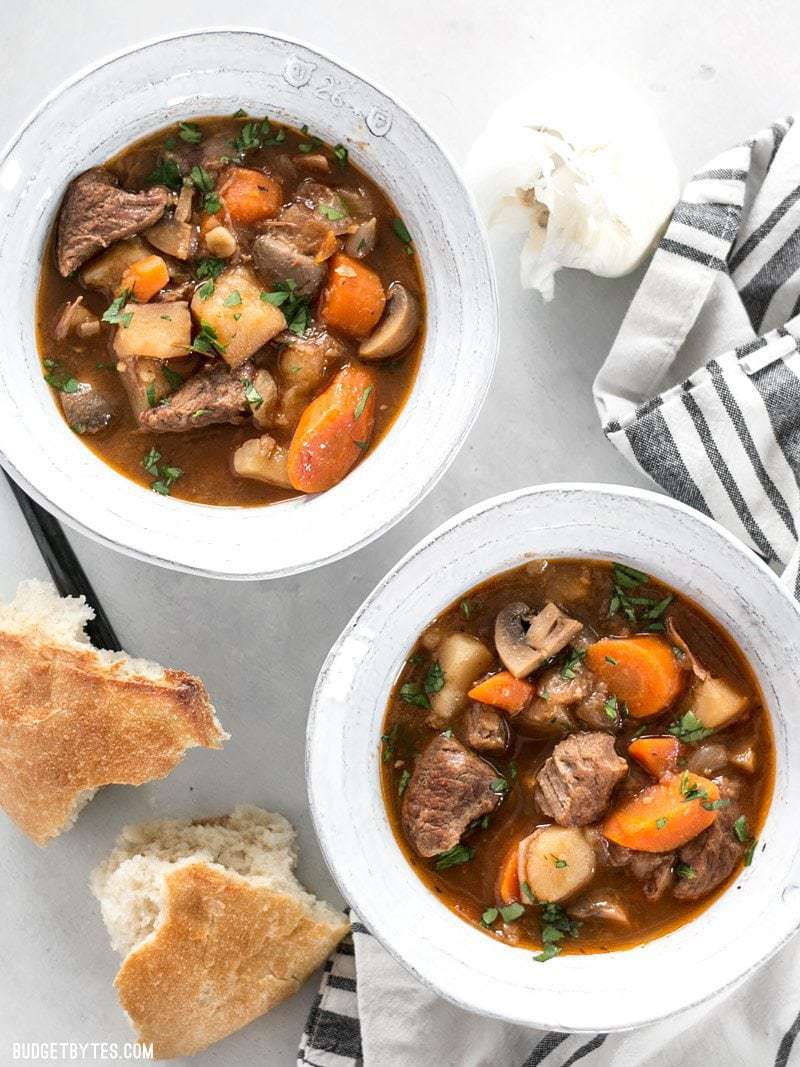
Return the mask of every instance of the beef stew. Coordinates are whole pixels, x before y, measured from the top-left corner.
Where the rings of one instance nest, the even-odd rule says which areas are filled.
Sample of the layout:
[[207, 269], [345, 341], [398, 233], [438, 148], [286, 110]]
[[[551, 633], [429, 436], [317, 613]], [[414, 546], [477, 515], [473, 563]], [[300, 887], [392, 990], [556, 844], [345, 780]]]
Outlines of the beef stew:
[[381, 772], [384, 800], [398, 844], [420, 878], [456, 914], [499, 941], [532, 949], [542, 963], [564, 952], [604, 952], [637, 946], [696, 918], [758, 853], [757, 841], [772, 795], [775, 756], [769, 717], [756, 678], [734, 640], [696, 603], [634, 568], [602, 560], [536, 560], [474, 588], [429, 625], [412, 650], [389, 700], [381, 744]]
[[328, 146], [304, 127], [301, 131], [239, 114], [182, 122], [131, 145], [114, 158], [77, 176], [66, 192], [42, 268], [37, 310], [37, 332], [43, 372], [68, 424], [97, 455], [121, 473], [156, 492], [208, 505], [258, 505], [332, 488], [381, 441], [407, 399], [416, 374], [424, 336], [424, 289], [411, 235], [384, 192], [351, 162], [344, 145]]

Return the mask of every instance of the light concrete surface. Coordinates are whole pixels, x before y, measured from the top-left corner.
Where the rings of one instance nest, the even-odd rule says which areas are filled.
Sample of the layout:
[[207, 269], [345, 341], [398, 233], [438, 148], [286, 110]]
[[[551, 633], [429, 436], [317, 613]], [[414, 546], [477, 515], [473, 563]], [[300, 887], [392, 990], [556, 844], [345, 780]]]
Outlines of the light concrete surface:
[[[90, 869], [108, 850], [123, 823], [157, 816], [214, 814], [246, 801], [284, 812], [298, 828], [301, 848], [300, 875], [313, 890], [334, 900], [338, 895], [317, 848], [307, 809], [303, 767], [305, 718], [314, 680], [327, 650], [362, 599], [392, 564], [425, 533], [458, 510], [487, 496], [536, 482], [574, 480], [642, 483], [600, 432], [589, 389], [639, 279], [601, 280], [580, 274], [560, 275], [552, 305], [518, 288], [516, 245], [495, 242], [502, 322], [500, 359], [494, 386], [475, 430], [447, 475], [423, 505], [378, 542], [327, 569], [272, 583], [226, 584], [157, 569], [113, 552], [73, 533], [70, 537], [127, 650], [203, 675], [231, 738], [222, 753], [192, 752], [168, 779], [139, 789], [113, 788], [100, 792], [72, 831], [43, 851], [23, 838], [0, 816], [0, 1063], [12, 1063], [12, 1041], [127, 1041], [130, 1033], [111, 986], [117, 964], [86, 883]], [[372, 2], [341, 0], [153, 2], [124, 5], [85, 0], [75, 3], [29, 0], [4, 8], [0, 41], [0, 140], [5, 140], [43, 96], [76, 71], [113, 51], [164, 32], [224, 24], [256, 27], [298, 38], [352, 65], [412, 107], [459, 162], [494, 104], [532, 78], [587, 61], [605, 64], [635, 82], [655, 107], [684, 175], [719, 150], [793, 108], [800, 28], [794, 3], [768, 0], [748, 5], [721, 0], [520, 0]], [[208, 1067], [291, 1065], [316, 980], [292, 1000], [192, 1062]], [[8, 490], [0, 483], [0, 594], [9, 595], [20, 578], [46, 573]]]

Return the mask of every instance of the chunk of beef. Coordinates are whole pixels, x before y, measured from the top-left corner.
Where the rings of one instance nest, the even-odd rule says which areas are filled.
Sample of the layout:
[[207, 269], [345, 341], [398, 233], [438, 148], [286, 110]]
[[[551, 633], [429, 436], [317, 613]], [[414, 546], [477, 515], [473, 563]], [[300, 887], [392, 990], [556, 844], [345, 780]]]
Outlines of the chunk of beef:
[[493, 709], [481, 704], [473, 704], [465, 714], [465, 727], [468, 746], [476, 750], [497, 751], [505, 749], [509, 739], [508, 727], [502, 715]]
[[553, 705], [541, 698], [536, 697], [515, 717], [514, 722], [515, 728], [526, 734], [562, 734], [567, 733], [575, 729], [576, 725], [567, 707], [563, 705]]
[[74, 393], [61, 392], [59, 395], [64, 415], [68, 424], [76, 433], [92, 435], [99, 433], [110, 425], [114, 417], [114, 407], [111, 400], [90, 384], [82, 382]]
[[678, 857], [683, 869], [679, 871], [680, 876], [672, 893], [676, 899], [691, 901], [698, 900], [714, 890], [731, 875], [743, 855], [743, 847], [734, 836], [733, 825], [737, 816], [737, 810], [731, 806], [720, 810], [717, 819], [709, 828], [679, 849]]
[[277, 282], [290, 281], [295, 283], [298, 294], [314, 298], [328, 275], [325, 263], [317, 263], [313, 257], [300, 252], [291, 240], [276, 234], [266, 233], [255, 238], [252, 247], [253, 264], [261, 282], [268, 288], [272, 288]]
[[607, 711], [607, 703], [609, 699], [609, 692], [605, 684], [598, 681], [584, 699], [574, 706], [573, 711], [577, 718], [592, 729], [611, 731], [615, 730], [618, 722], [618, 712], [610, 716]]
[[59, 271], [64, 278], [98, 252], [108, 247], [116, 241], [130, 237], [150, 227], [161, 218], [170, 195], [165, 187], [156, 186], [138, 193], [132, 193], [118, 187], [114, 176], [103, 168], [97, 167], [84, 172], [69, 185], [61, 210], [58, 227], [57, 260]]
[[413, 773], [403, 796], [402, 821], [405, 834], [418, 854], [423, 857], [430, 857], [447, 851], [455, 846], [470, 823], [495, 809], [502, 798], [490, 788], [497, 774], [490, 766], [455, 739], [442, 734], [436, 736], [417, 759]]
[[586, 670], [578, 666], [569, 672], [573, 677], [564, 677], [561, 666], [556, 666], [545, 671], [538, 677], [537, 690], [540, 696], [547, 700], [551, 705], [573, 705], [585, 699], [592, 691], [595, 683], [592, 675]]
[[256, 370], [250, 362], [243, 363], [234, 370], [221, 362], [207, 367], [190, 378], [161, 404], [144, 411], [139, 415], [139, 422], [143, 429], [158, 433], [175, 433], [219, 423], [243, 423], [250, 414], [244, 382], [252, 379]]
[[305, 179], [298, 187], [295, 198], [296, 203], [307, 208], [325, 223], [327, 229], [331, 229], [337, 236], [354, 232], [356, 225], [350, 213], [350, 205], [337, 191], [312, 179]]
[[629, 868], [633, 876], [642, 883], [642, 890], [647, 900], [652, 901], [659, 900], [674, 881], [673, 865], [674, 861], [674, 853], [656, 853], [634, 852], [631, 859]]
[[582, 826], [596, 821], [606, 810], [614, 787], [628, 772], [628, 763], [615, 752], [613, 737], [599, 732], [585, 732], [572, 735], [557, 744], [538, 775], [535, 800], [542, 811], [561, 826]]

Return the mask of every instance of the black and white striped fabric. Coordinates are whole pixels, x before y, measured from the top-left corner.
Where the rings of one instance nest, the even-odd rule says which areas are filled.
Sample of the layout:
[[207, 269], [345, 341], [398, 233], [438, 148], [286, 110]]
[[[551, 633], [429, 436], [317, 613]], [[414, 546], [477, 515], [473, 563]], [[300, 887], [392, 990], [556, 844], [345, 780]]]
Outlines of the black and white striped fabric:
[[720, 521], [769, 561], [796, 569], [800, 500], [800, 192], [800, 129], [788, 117], [721, 155], [695, 174], [686, 188], [595, 384], [595, 397], [607, 436], [627, 457], [670, 494]]
[[298, 1067], [569, 1067], [580, 1062], [581, 1067], [684, 1067], [711, 1062], [729, 1067], [800, 1067], [800, 960], [800, 943], [792, 941], [759, 973], [721, 1003], [712, 1002], [656, 1025], [624, 1034], [583, 1034], [530, 1030], [470, 1014], [438, 998], [398, 965], [353, 915], [353, 932], [328, 961], [298, 1054]]

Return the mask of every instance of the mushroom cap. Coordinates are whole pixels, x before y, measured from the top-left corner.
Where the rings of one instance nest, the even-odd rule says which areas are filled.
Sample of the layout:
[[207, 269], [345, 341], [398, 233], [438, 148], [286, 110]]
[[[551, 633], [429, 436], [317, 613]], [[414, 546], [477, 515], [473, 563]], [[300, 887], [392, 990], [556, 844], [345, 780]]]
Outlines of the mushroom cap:
[[386, 308], [380, 322], [369, 337], [361, 343], [358, 354], [362, 360], [376, 360], [388, 358], [397, 354], [412, 341], [420, 325], [422, 315], [419, 299], [399, 282], [394, 281], [389, 287]]
[[495, 623], [495, 644], [499, 657], [508, 671], [517, 678], [524, 678], [542, 664], [544, 656], [526, 642], [526, 624], [531, 614], [531, 608], [525, 603], [520, 601], [507, 604], [497, 615]]

